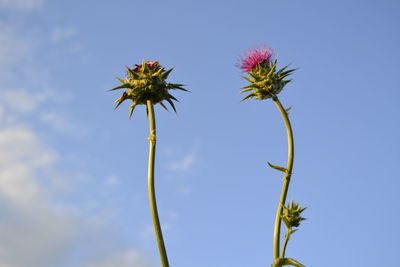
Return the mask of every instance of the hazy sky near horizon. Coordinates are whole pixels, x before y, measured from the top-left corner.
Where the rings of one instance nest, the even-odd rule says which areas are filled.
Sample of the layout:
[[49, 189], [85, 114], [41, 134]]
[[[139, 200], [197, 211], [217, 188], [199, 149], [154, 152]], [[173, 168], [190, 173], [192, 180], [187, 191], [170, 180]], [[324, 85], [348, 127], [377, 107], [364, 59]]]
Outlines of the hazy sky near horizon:
[[184, 83], [191, 93], [176, 91], [178, 115], [156, 106], [158, 134], [156, 166], [156, 188], [161, 218], [171, 267], [218, 267], [269, 266], [272, 262], [272, 241], [274, 217], [281, 188], [281, 174], [268, 167], [266, 161], [283, 166], [286, 161], [286, 138], [284, 126], [278, 111], [271, 101], [250, 101], [241, 103], [240, 88], [246, 85], [236, 64], [239, 56], [252, 47], [263, 44], [273, 48], [281, 66], [288, 64], [298, 69], [279, 98], [286, 107], [293, 106], [290, 112], [295, 138], [295, 160], [293, 176], [288, 198], [308, 207], [304, 214], [307, 219], [289, 242], [287, 255], [310, 267], [362, 266], [367, 267], [390, 266], [398, 252], [400, 235], [396, 223], [400, 218], [398, 204], [399, 176], [397, 172], [400, 129], [399, 86], [400, 37], [398, 33], [400, 5], [398, 1], [289, 1], [252, 0], [244, 1], [179, 1], [100, 1], [0, 0], [0, 267], [153, 267], [160, 266], [148, 205], [147, 180], [148, 125], [144, 107], [137, 108], [132, 119], [128, 120], [128, 103], [113, 111], [114, 101], [121, 92], [105, 92], [119, 83], [114, 76], [123, 77], [126, 67], [147, 60], [159, 60], [164, 67], [175, 67], [169, 78], [171, 82]]

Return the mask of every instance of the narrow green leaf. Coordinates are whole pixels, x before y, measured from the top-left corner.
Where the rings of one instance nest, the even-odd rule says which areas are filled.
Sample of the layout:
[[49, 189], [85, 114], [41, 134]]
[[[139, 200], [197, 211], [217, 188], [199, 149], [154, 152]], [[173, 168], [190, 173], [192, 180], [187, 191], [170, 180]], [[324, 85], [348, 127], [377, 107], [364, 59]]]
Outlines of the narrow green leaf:
[[290, 232], [290, 234], [293, 234], [299, 230], [297, 229], [291, 229]]
[[272, 163], [268, 162], [266, 163], [272, 168], [278, 170], [282, 172], [287, 173], [287, 169], [283, 167], [271, 164]]
[[118, 77], [114, 77], [123, 84], [127, 83], [126, 82], [126, 81]]
[[248, 89], [244, 89], [241, 91], [239, 92], [242, 93], [247, 92], [253, 90], [253, 88], [246, 88]]
[[128, 71], [134, 78], [134, 79], [138, 79], [139, 78], [139, 74], [133, 71], [133, 70], [126, 66], [126, 67]]
[[119, 89], [127, 88], [131, 88], [131, 85], [129, 83], [125, 83], [121, 85], [108, 90], [109, 91], [111, 91]]
[[243, 98], [241, 101], [242, 102], [246, 100], [256, 96], [254, 93], [250, 93], [250, 94]]
[[293, 81], [291, 80], [293, 79], [288, 79], [290, 80], [286, 80], [282, 81], [286, 84], [285, 85]]
[[292, 106], [290, 106], [284, 110], [287, 112], [285, 113], [289, 114], [289, 112], [292, 108]]
[[255, 81], [245, 76], [241, 76], [242, 78], [250, 82], [251, 83], [255, 82]]
[[182, 87], [179, 86], [172, 89], [176, 89], [181, 90], [186, 92], [190, 92], [190, 91]]
[[162, 76], [163, 79], [167, 79], [169, 75], [174, 68], [174, 67], [170, 69], [163, 73]]
[[305, 267], [304, 265], [295, 260], [291, 258], [285, 258], [284, 257], [282, 266], [289, 265], [297, 267]]
[[186, 85], [183, 84], [170, 84], [173, 85], [175, 87], [181, 87]]
[[279, 73], [283, 75], [290, 74], [296, 70], [298, 69], [290, 69], [290, 70], [283, 72]]
[[131, 118], [134, 110], [136, 106], [136, 103], [132, 103], [131, 107], [130, 105], [130, 109], [129, 120]]
[[150, 71], [150, 70], [145, 60], [142, 62], [142, 70], [141, 71], [146, 74]]
[[260, 87], [258, 85], [254, 84], [250, 84], [241, 88], [244, 89], [251, 88], [254, 89], [259, 89]]
[[166, 99], [170, 98], [178, 102], [179, 102], [179, 100], [175, 98], [175, 97], [170, 94], [167, 94], [167, 96], [168, 98]]
[[258, 79], [259, 81], [259, 77], [255, 74], [251, 72], [247, 73], [254, 79], [257, 81]]
[[157, 76], [161, 74], [161, 73], [164, 69], [165, 68], [160, 68], [160, 69], [156, 71], [156, 72], [151, 75], [153, 76]]
[[186, 86], [183, 84], [174, 84], [170, 83], [166, 85], [168, 86], [167, 87], [170, 89], [177, 89], [182, 90], [188, 92], [190, 91], [186, 89], [181, 86]]
[[125, 99], [121, 100], [120, 98], [116, 100], [115, 103], [117, 103], [117, 104], [114, 109], [115, 111], [119, 106], [119, 105], [125, 101]]
[[168, 109], [163, 102], [160, 102], [160, 104], [165, 110], [170, 111]]
[[289, 65], [287, 65], [281, 69], [276, 73], [279, 74], [280, 74], [284, 72], [285, 70]]
[[275, 61], [267, 75], [269, 76], [273, 74], [274, 72], [275, 74], [276, 68], [276, 63], [278, 62]]
[[175, 106], [173, 102], [170, 98], [166, 98], [166, 102], [167, 100], [168, 102], [171, 106], [176, 114], [177, 112]]
[[273, 267], [291, 266], [300, 267], [305, 267], [305, 266], [295, 260], [291, 258], [279, 258], [275, 260], [275, 262], [270, 266]]
[[282, 74], [277, 78], [280, 80], [282, 80], [287, 77], [290, 76], [290, 72], [289, 74]]

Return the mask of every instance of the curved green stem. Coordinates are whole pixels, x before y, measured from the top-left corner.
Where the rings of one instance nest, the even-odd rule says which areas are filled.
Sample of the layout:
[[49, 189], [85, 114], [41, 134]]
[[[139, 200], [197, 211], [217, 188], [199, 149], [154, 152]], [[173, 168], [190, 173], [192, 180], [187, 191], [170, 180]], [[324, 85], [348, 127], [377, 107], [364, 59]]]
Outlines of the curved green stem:
[[281, 216], [283, 208], [285, 204], [289, 186], [292, 171], [293, 167], [294, 153], [294, 144], [292, 128], [286, 111], [277, 97], [275, 96], [273, 100], [280, 112], [283, 118], [286, 128], [287, 135], [288, 141], [288, 159], [287, 164], [286, 171], [282, 188], [280, 199], [277, 210], [274, 229], [274, 240], [273, 242], [274, 260], [277, 260], [279, 258], [280, 250], [280, 239], [281, 223], [282, 221]]
[[291, 235], [289, 231], [291, 230], [289, 229], [287, 229], [287, 231], [285, 235], [285, 238], [282, 250], [281, 257], [282, 258], [286, 257], [285, 256], [285, 255], [287, 244], [290, 238], [290, 234]]
[[150, 144], [149, 148], [148, 171], [148, 189], [150, 205], [151, 213], [157, 242], [162, 264], [163, 267], [169, 267], [169, 265], [166, 251], [163, 238], [161, 227], [158, 214], [156, 201], [154, 181], [154, 167], [155, 159], [156, 137], [156, 133], [155, 116], [154, 111], [153, 104], [151, 100], [147, 100], [147, 108], [149, 119], [149, 126], [150, 134], [148, 139]]

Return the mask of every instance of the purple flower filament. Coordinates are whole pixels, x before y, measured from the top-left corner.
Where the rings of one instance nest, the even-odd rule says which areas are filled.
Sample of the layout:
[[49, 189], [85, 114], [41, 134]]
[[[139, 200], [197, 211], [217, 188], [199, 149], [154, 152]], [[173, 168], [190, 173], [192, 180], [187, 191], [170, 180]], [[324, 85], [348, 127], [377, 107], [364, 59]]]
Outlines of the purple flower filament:
[[247, 51], [244, 56], [240, 58], [240, 64], [238, 64], [239, 68], [244, 72], [249, 72], [255, 68], [258, 64], [261, 64], [267, 62], [271, 59], [273, 53], [272, 49], [267, 49], [265, 45], [263, 46], [258, 48], [254, 48]]

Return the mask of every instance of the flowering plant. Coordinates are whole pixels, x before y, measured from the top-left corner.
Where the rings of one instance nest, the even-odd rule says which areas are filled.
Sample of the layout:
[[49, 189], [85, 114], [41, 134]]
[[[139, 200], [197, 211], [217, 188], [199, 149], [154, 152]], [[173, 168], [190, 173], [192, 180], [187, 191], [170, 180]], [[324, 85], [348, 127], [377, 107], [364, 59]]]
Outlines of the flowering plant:
[[179, 90], [188, 91], [180, 84], [168, 83], [166, 80], [173, 69], [173, 68], [166, 71], [157, 61], [152, 62], [148, 61], [144, 61], [141, 65], [136, 64], [134, 69], [127, 67], [127, 75], [125, 79], [117, 78], [122, 84], [110, 90], [127, 89], [115, 102], [117, 104], [115, 108], [129, 98], [132, 102], [130, 109], [130, 118], [134, 110], [137, 105], [146, 104], [150, 101], [154, 104], [160, 103], [162, 107], [168, 110], [163, 101], [167, 101], [175, 112], [176, 110], [173, 100], [178, 101], [175, 97], [170, 94], [168, 90]]
[[149, 126], [150, 134], [148, 139], [150, 144], [149, 149], [148, 176], [148, 189], [151, 213], [159, 251], [162, 264], [163, 267], [169, 267], [168, 259], [164, 242], [157, 208], [155, 192], [154, 177], [155, 154], [156, 142], [156, 130], [155, 117], [153, 105], [159, 103], [164, 109], [168, 110], [163, 101], [167, 101], [176, 113], [176, 109], [173, 100], [178, 101], [175, 97], [170, 94], [168, 90], [179, 90], [188, 91], [180, 84], [168, 83], [166, 80], [173, 69], [166, 70], [156, 61], [152, 62], [148, 61], [144, 61], [141, 65], [136, 64], [134, 69], [127, 67], [127, 74], [125, 79], [117, 78], [122, 84], [109, 90], [126, 89], [119, 98], [115, 101], [116, 105], [115, 109], [129, 98], [132, 102], [130, 109], [129, 117], [131, 117], [134, 110], [137, 105], [146, 105], [146, 109], [149, 120]]
[[[289, 109], [284, 109], [277, 96], [291, 80], [285, 79], [295, 71], [295, 69], [290, 69], [286, 66], [277, 71], [277, 59], [272, 60], [273, 54], [272, 49], [268, 49], [264, 46], [252, 49], [246, 52], [244, 56], [240, 58], [240, 62], [237, 66], [251, 77], [241, 76], [246, 80], [251, 83], [243, 88], [242, 93], [248, 93], [241, 101], [251, 99], [262, 100], [271, 98], [273, 100], [281, 114], [285, 124], [288, 140], [288, 159], [286, 167], [278, 166], [268, 163], [270, 167], [282, 172], [284, 175], [282, 191], [276, 214], [274, 230], [273, 249], [274, 260], [271, 267], [278, 267], [288, 265], [299, 267], [305, 266], [291, 258], [285, 258], [286, 247], [291, 235], [297, 230], [292, 228], [300, 226], [300, 222], [305, 219], [300, 215], [305, 209], [293, 201], [285, 207], [285, 204], [293, 168], [294, 152], [294, 146], [293, 133], [288, 114]], [[286, 226], [286, 233], [283, 247], [280, 246], [281, 226], [282, 220]]]

